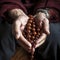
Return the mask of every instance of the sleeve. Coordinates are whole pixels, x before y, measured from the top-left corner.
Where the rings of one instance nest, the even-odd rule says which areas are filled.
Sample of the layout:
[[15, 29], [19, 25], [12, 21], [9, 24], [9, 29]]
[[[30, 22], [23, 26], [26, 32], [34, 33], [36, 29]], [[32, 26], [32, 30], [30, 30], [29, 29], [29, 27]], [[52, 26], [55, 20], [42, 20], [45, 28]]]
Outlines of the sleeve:
[[27, 12], [27, 10], [26, 9], [20, 0], [0, 0], [0, 17], [4, 17], [5, 19], [4, 13], [9, 10], [16, 8], [22, 9], [26, 14]]
[[49, 11], [48, 11], [50, 15], [50, 19], [51, 21], [55, 19], [55, 21], [56, 21], [60, 20], [59, 15], [60, 17], [60, 0], [42, 0], [38, 1], [35, 7], [34, 12], [38, 10], [39, 9], [44, 9], [49, 8]]
[[53, 8], [59, 10], [60, 10], [60, 0], [39, 0], [36, 5], [35, 8], [35, 9], [44, 8]]

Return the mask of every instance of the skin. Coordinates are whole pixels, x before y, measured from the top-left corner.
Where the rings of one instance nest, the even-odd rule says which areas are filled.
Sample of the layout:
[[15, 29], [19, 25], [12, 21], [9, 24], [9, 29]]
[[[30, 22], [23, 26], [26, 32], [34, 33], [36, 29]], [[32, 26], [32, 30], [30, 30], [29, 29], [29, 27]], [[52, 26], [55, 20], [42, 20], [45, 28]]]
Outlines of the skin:
[[24, 16], [19, 16], [14, 22], [12, 25], [12, 32], [16, 39], [17, 40], [19, 41], [21, 46], [26, 50], [29, 52], [30, 52], [32, 44], [31, 46], [31, 43], [27, 40], [26, 40], [22, 34], [22, 30], [23, 31], [28, 20], [28, 17], [23, 15]]
[[[24, 36], [22, 35], [22, 32], [24, 29], [26, 24], [27, 24], [27, 21], [28, 21], [29, 17], [21, 9], [14, 9], [10, 11], [10, 16], [13, 18], [14, 18], [14, 21], [12, 25], [12, 32], [16, 39], [16, 40], [20, 41], [20, 44], [26, 51], [31, 52], [31, 47], [32, 47], [31, 43], [27, 40], [24, 38]], [[40, 13], [38, 13], [35, 15], [35, 17], [37, 20], [40, 20], [40, 26], [42, 27], [42, 24], [43, 24], [43, 29], [44, 29], [44, 32], [42, 32], [42, 34], [41, 34], [40, 38], [36, 41], [36, 45], [35, 48], [39, 47], [40, 46], [44, 43], [48, 34], [50, 34], [50, 32], [49, 32], [49, 20], [46, 18], [46, 15], [43, 13], [40, 12]], [[15, 18], [14, 17], [15, 17]]]
[[47, 19], [45, 14], [40, 12], [36, 14], [36, 19], [39, 20], [40, 20], [40, 26], [44, 28], [41, 29], [45, 31], [43, 32], [42, 33], [40, 37], [36, 42], [36, 48], [42, 45], [45, 41], [48, 34], [50, 34], [49, 27], [49, 20]]

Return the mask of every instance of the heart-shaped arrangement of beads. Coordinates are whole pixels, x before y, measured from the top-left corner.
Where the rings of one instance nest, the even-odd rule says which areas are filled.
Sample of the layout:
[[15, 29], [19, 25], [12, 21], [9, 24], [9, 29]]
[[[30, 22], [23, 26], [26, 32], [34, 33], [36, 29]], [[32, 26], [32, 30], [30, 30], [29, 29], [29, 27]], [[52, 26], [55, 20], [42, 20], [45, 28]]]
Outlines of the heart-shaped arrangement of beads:
[[35, 47], [36, 43], [36, 40], [39, 39], [40, 35], [41, 35], [40, 22], [40, 21], [35, 19], [31, 14], [29, 17], [29, 19], [23, 32], [23, 36], [32, 44], [31, 55], [31, 60], [33, 60], [34, 56]]

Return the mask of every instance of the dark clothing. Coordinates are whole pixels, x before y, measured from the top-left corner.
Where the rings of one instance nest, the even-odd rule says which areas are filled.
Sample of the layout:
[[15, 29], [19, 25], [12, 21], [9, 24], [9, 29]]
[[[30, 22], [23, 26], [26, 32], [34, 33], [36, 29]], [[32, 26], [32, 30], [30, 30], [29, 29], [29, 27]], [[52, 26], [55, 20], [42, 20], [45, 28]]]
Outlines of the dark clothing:
[[[0, 60], [9, 60], [12, 55], [13, 55], [15, 51], [15, 46], [16, 48], [15, 43], [16, 45], [15, 40], [13, 36], [11, 30], [12, 32], [11, 27], [11, 25], [5, 22], [0, 21]], [[1, 19], [0, 18], [0, 20], [1, 20]]]
[[34, 8], [32, 12], [37, 9], [40, 8], [44, 8], [49, 7], [50, 8], [54, 8], [58, 10], [60, 10], [60, 0], [0, 0], [1, 5], [0, 6], [2, 7], [1, 10], [1, 14], [2, 16], [4, 12], [10, 9], [16, 8], [20, 8], [26, 12], [27, 11], [28, 13], [27, 9], [28, 10], [27, 8], [32, 8], [30, 7], [34, 6]]
[[[16, 8], [22, 9], [26, 14], [33, 14], [38, 10], [36, 9], [43, 8], [47, 8], [56, 9], [52, 12], [55, 12], [55, 10], [58, 11], [55, 15], [55, 13], [51, 16], [54, 16], [51, 18], [55, 18], [55, 21], [58, 20], [60, 21], [60, 17], [59, 19], [60, 15], [60, 0], [0, 0], [0, 16], [6, 18], [4, 14], [5, 14], [5, 12], [10, 10]], [[56, 17], [59, 15], [59, 17], [57, 19]]]

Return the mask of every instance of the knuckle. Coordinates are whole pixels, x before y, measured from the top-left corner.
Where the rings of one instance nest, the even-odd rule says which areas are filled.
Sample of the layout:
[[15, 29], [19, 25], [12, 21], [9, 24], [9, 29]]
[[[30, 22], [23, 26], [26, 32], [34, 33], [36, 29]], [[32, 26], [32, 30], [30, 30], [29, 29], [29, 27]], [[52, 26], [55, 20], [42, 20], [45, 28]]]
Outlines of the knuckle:
[[28, 50], [31, 50], [31, 46], [30, 47], [29, 45]]

